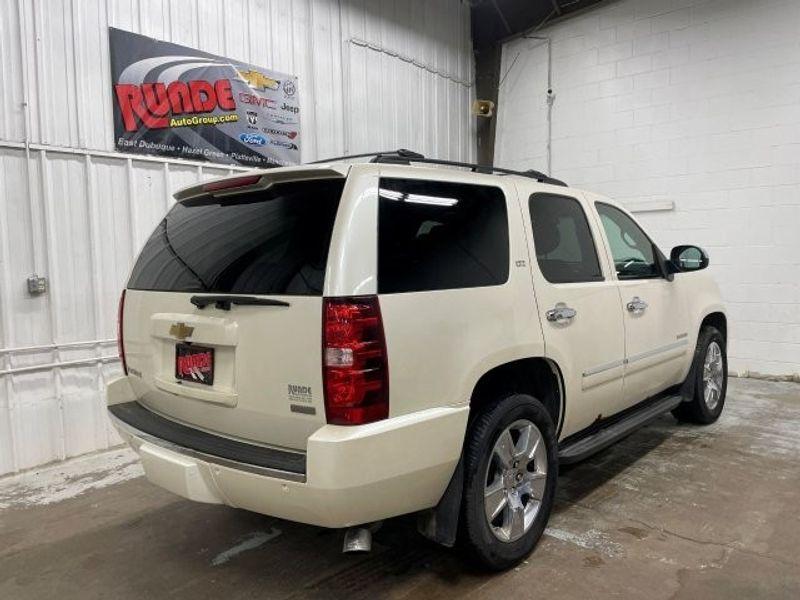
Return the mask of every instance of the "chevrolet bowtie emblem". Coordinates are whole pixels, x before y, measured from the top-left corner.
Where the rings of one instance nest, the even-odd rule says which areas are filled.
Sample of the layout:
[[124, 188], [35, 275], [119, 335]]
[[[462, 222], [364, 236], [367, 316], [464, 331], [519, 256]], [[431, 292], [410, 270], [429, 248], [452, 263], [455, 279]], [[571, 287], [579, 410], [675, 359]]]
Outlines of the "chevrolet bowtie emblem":
[[169, 334], [179, 339], [184, 339], [191, 336], [194, 330], [194, 327], [188, 326], [185, 323], [179, 322], [174, 324], [170, 327]]

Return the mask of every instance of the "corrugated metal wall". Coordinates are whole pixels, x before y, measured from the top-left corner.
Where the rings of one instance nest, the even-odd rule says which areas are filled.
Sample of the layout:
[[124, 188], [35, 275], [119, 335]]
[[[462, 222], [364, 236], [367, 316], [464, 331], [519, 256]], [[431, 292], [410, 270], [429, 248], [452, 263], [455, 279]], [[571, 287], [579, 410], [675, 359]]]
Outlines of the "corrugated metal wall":
[[[0, 0], [0, 240], [0, 475], [116, 444], [119, 440], [106, 423], [102, 392], [105, 382], [119, 373], [115, 341], [116, 299], [136, 253], [171, 201], [170, 192], [179, 186], [234, 171], [190, 162], [114, 153], [107, 27], [113, 26], [298, 75], [305, 161], [352, 152], [407, 147], [444, 158], [468, 160], [474, 156], [474, 126], [468, 110], [473, 94], [468, 9], [458, 1], [215, 0]], [[49, 277], [50, 291], [35, 298], [26, 292], [26, 279], [32, 272]]]

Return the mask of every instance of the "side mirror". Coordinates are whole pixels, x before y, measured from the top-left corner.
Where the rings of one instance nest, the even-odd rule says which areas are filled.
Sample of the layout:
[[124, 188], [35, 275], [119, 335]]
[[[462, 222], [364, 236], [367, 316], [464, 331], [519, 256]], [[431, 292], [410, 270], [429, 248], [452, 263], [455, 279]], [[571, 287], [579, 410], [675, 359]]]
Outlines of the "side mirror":
[[675, 247], [671, 250], [670, 257], [671, 262], [678, 268], [679, 272], [688, 272], [701, 270], [706, 268], [709, 264], [709, 258], [706, 252], [700, 247], [691, 245], [680, 245]]

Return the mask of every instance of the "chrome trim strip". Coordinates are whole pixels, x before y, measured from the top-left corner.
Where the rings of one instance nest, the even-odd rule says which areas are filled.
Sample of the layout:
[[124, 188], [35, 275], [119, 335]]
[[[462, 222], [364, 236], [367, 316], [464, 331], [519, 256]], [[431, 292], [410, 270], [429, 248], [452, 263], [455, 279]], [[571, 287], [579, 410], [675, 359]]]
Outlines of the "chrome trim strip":
[[626, 364], [628, 364], [666, 352], [689, 344], [687, 339], [683, 339], [651, 350], [640, 353], [626, 359]]
[[602, 364], [588, 369], [583, 373], [583, 377], [587, 377], [598, 374], [611, 369], [621, 366], [626, 363], [624, 359], [620, 359], [611, 362]]
[[601, 373], [619, 366], [625, 365], [681, 347], [688, 345], [688, 339], [685, 337], [680, 340], [655, 349], [646, 351], [625, 359], [612, 361], [590, 368], [583, 372], [582, 376], [587, 377]]
[[138, 430], [121, 420], [109, 411], [108, 416], [116, 427], [123, 430], [129, 435], [138, 439], [186, 456], [199, 459], [203, 461], [259, 475], [296, 482], [306, 483], [306, 474], [296, 473], [244, 463], [208, 454], [180, 446]]

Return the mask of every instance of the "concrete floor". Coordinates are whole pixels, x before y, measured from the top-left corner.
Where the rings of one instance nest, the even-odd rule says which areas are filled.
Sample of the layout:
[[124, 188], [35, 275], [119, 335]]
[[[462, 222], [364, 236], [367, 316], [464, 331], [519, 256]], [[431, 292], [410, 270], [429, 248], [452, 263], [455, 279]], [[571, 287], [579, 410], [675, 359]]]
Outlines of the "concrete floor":
[[190, 503], [146, 483], [126, 452], [115, 452], [113, 466], [81, 474], [66, 470], [53, 480], [53, 474], [0, 479], [0, 599], [186, 598], [203, 599], [347, 597], [351, 598], [540, 597], [557, 592], [559, 598], [800, 598], [800, 385], [731, 379], [727, 406], [718, 424], [704, 428], [677, 424], [669, 415], [559, 477], [558, 502], [545, 537], [529, 560], [510, 572], [492, 576], [474, 573], [458, 554], [428, 543], [415, 534], [412, 518], [389, 521], [377, 535], [371, 555], [340, 555], [341, 533], [290, 523], [224, 507]]

